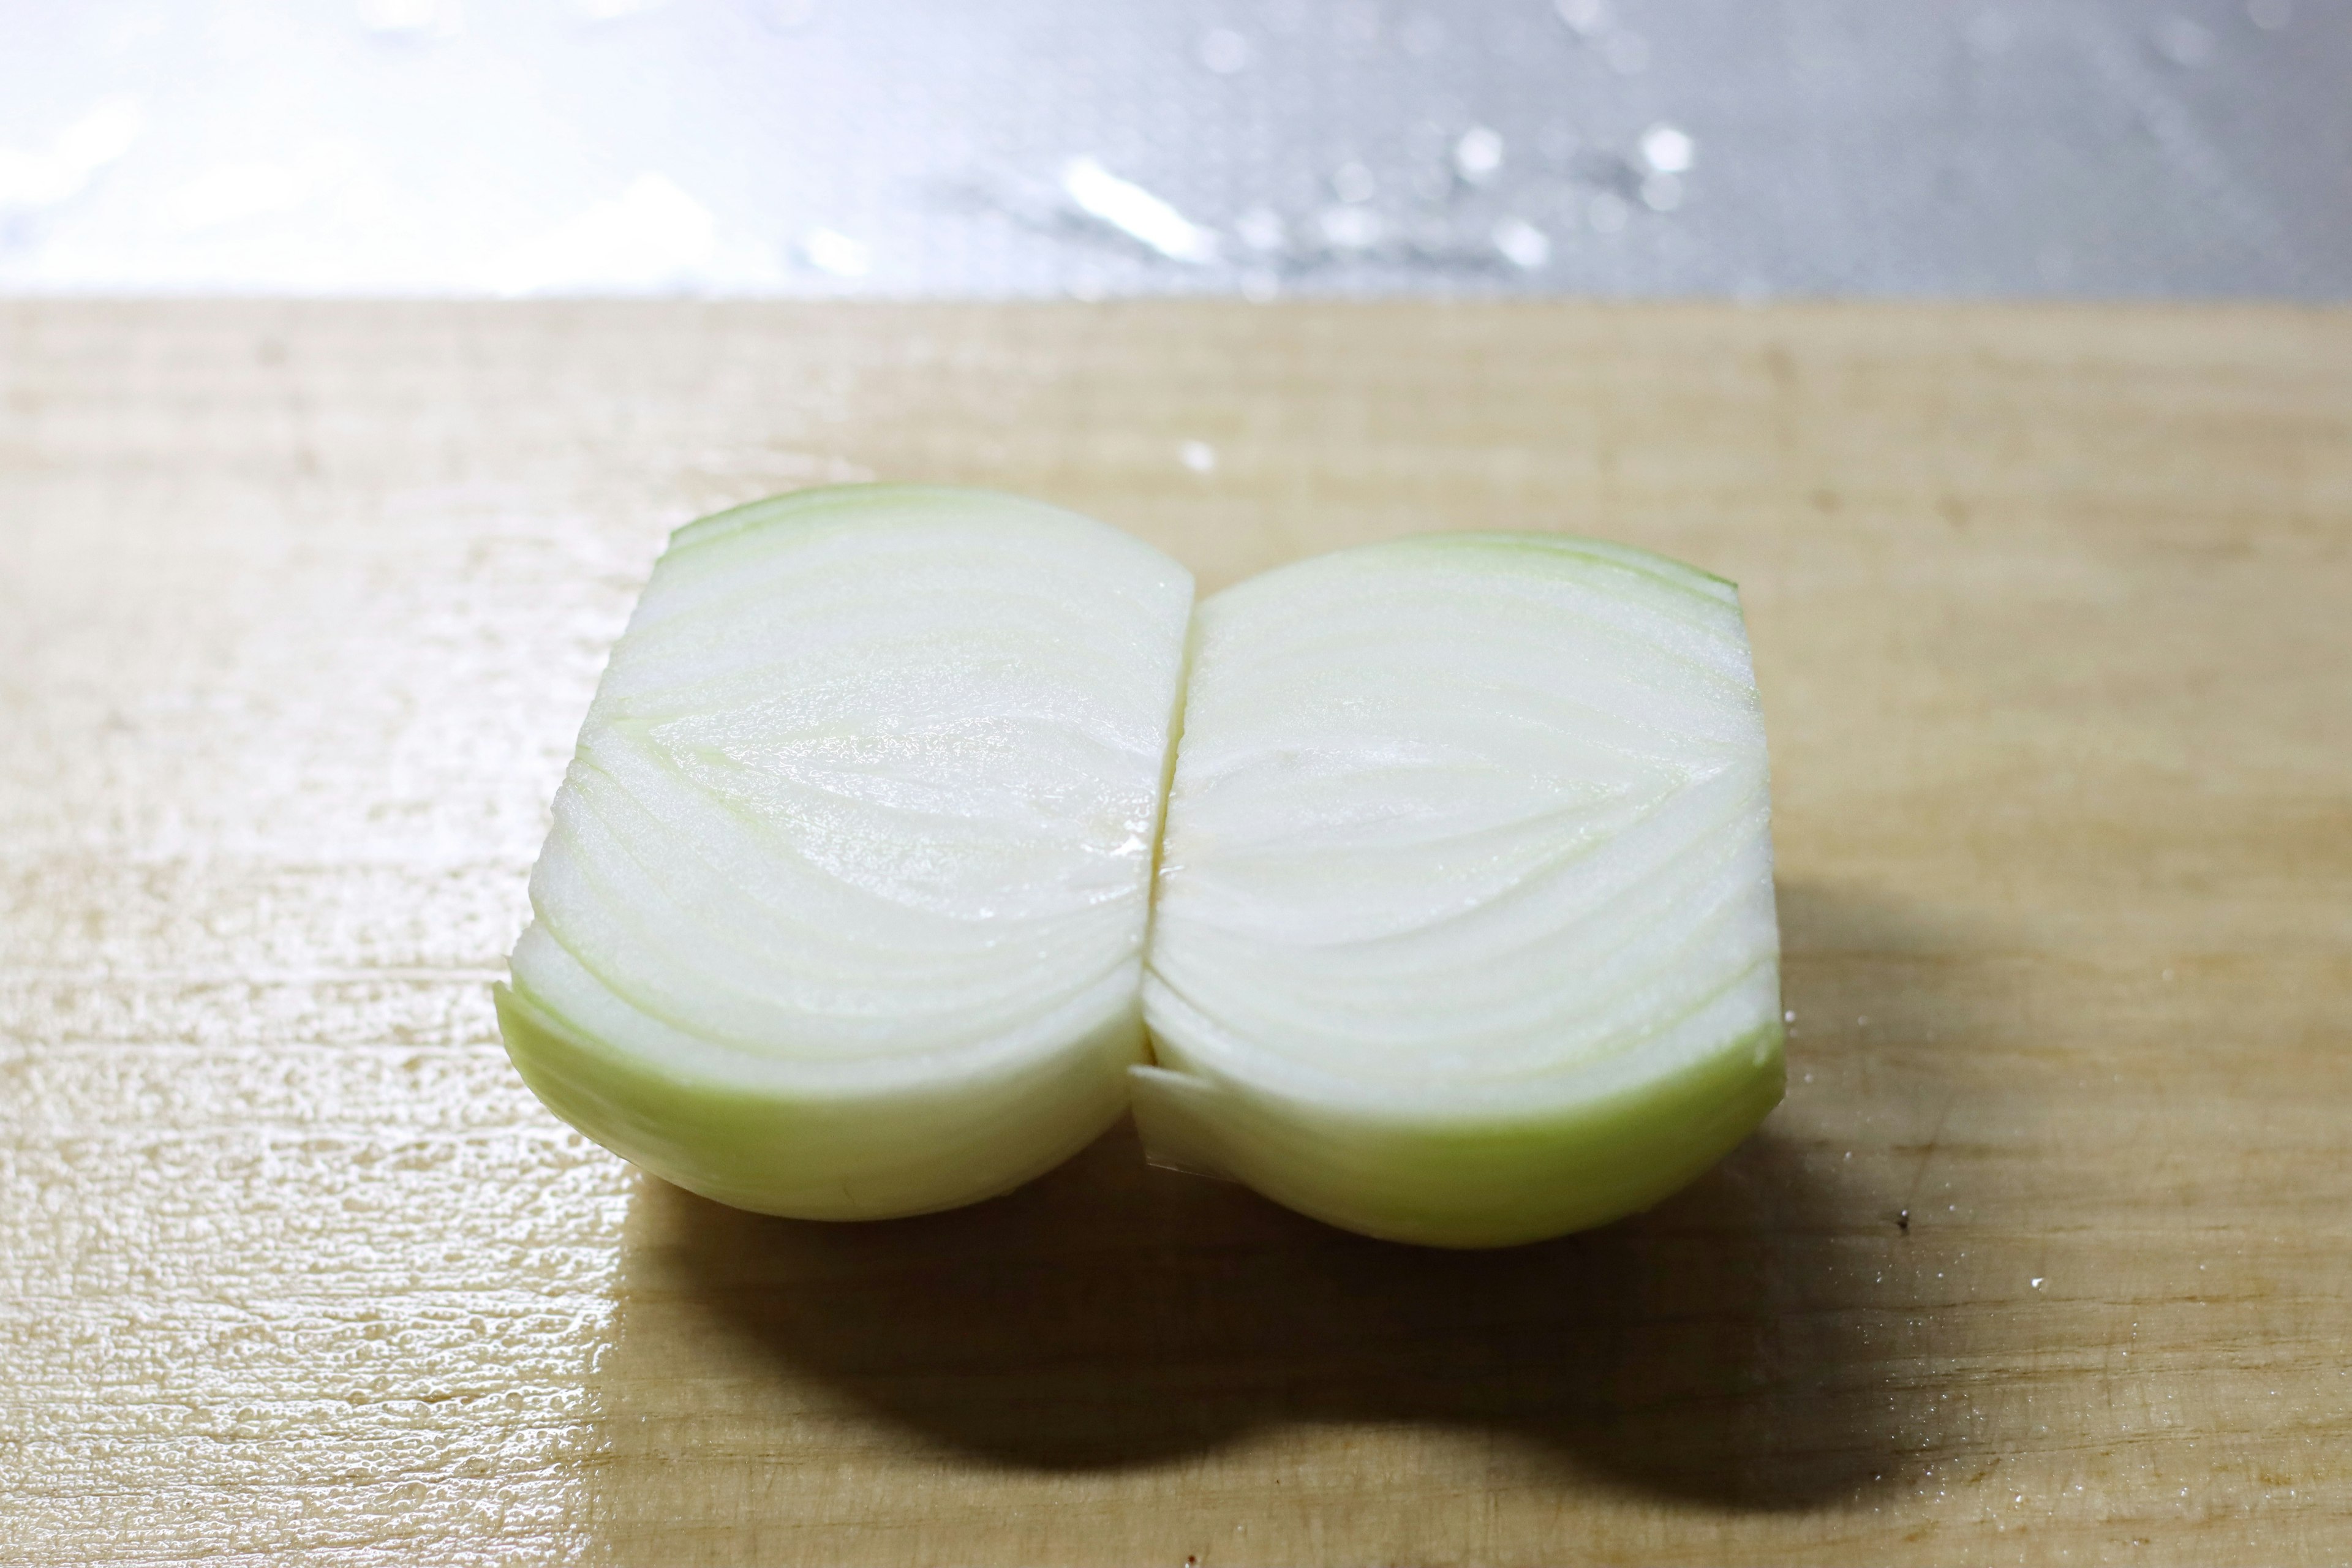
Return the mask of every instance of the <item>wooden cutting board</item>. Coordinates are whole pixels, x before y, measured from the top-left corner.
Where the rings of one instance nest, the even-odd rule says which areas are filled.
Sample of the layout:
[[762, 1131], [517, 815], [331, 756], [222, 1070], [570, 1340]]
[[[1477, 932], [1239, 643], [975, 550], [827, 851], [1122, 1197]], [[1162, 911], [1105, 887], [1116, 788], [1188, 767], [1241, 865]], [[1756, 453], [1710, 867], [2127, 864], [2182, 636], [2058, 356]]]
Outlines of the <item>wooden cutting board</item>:
[[[2342, 1563], [2352, 1559], [2352, 313], [2259, 309], [1459, 306], [16, 305], [0, 307], [0, 1548], [6, 1561], [679, 1563]], [[1582, 1237], [1494, 1255], [1439, 1255], [1339, 1236], [1228, 1187], [1144, 1169], [1123, 1132], [1013, 1198], [921, 1221], [836, 1228], [740, 1216], [644, 1179], [543, 1113], [504, 1064], [488, 1005], [551, 792], [604, 654], [667, 528], [775, 489], [868, 476], [979, 482], [1070, 503], [1151, 539], [1216, 586], [1307, 552], [1423, 529], [1559, 528], [1627, 539], [1742, 582], [1773, 741], [1791, 1079], [1788, 1101], [1727, 1164], [1654, 1213]]]

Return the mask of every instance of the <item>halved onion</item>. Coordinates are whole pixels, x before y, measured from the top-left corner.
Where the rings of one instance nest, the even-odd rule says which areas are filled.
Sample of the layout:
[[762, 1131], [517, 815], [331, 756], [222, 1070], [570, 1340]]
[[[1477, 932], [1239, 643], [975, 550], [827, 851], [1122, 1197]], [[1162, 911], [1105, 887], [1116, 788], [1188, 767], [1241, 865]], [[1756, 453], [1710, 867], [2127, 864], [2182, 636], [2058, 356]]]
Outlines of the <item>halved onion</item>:
[[1430, 537], [1342, 552], [1278, 570], [1207, 600], [1196, 615], [1185, 718], [1166, 822], [1143, 999], [1158, 1063], [1133, 1069], [1135, 1110], [1148, 1149], [1160, 1163], [1232, 1176], [1302, 1212], [1373, 1236], [1460, 1247], [1517, 1243], [1594, 1225], [1655, 1203], [1744, 1138], [1780, 1097], [1783, 1076], [1765, 737], [1737, 595], [1731, 584], [1643, 551], [1565, 538], [1491, 534]]
[[803, 492], [699, 521], [675, 534], [608, 666], [555, 804], [553, 827], [530, 880], [533, 911], [497, 1002], [510, 1055], [535, 1092], [587, 1135], [668, 1180], [736, 1206], [807, 1218], [882, 1217], [954, 1206], [1011, 1189], [1086, 1145], [1127, 1110], [1127, 1067], [1145, 1058], [1138, 1002], [1149, 893], [1192, 602], [1191, 577], [1165, 555], [1102, 524], [1034, 502], [945, 489], [876, 485]]

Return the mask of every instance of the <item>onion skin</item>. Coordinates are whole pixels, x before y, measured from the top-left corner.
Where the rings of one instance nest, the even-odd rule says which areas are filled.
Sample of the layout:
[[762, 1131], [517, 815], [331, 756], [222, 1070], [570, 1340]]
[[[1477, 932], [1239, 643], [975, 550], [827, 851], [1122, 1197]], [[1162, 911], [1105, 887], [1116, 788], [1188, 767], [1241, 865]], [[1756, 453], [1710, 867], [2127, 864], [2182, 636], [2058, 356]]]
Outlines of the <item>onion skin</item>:
[[1294, 1210], [1344, 1229], [1386, 1240], [1458, 1249], [1515, 1246], [1587, 1229], [1645, 1210], [1685, 1186], [1743, 1142], [1781, 1100], [1785, 1084], [1781, 1027], [1774, 1024], [1684, 1075], [1525, 1120], [1454, 1124], [1344, 1111], [1275, 1095], [1245, 1083], [1151, 1067], [1133, 1068], [1136, 1119], [1153, 1163], [1236, 1181]]
[[[1127, 1070], [1146, 1056], [1139, 1017], [1132, 1009], [1113, 1016], [1072, 1047], [977, 1076], [951, 1073], [919, 1093], [818, 1095], [788, 1087], [766, 1089], [685, 1076], [569, 1029], [501, 984], [495, 992], [499, 1020], [510, 1058], [528, 1086], [557, 1115], [606, 1148], [673, 1184], [736, 1208], [814, 1221], [899, 1217], [952, 1208], [1007, 1193], [1058, 1165], [1112, 1126], [1128, 1108]], [[891, 1127], [887, 1140], [875, 1135], [882, 1119]]]

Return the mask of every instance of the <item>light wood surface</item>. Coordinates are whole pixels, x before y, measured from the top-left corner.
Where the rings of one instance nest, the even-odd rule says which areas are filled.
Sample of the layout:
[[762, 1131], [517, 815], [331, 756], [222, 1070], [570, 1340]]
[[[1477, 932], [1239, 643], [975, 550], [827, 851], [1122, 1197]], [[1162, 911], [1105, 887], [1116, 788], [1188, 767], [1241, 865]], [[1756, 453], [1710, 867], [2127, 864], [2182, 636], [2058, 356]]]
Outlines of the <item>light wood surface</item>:
[[[247, 304], [0, 306], [0, 1560], [464, 1563], [2352, 1563], [2352, 314], [2243, 309], [1376, 307], [289, 306]], [[1423, 1253], [1332, 1234], [1228, 1187], [1143, 1169], [1124, 1133], [1011, 1199], [927, 1220], [839, 1229], [740, 1216], [644, 1180], [543, 1113], [504, 1064], [488, 1005], [553, 785], [609, 641], [669, 526], [774, 489], [865, 475], [974, 481], [1073, 504], [1171, 549], [1213, 587], [1307, 552], [1423, 529], [1566, 527], [1669, 551], [1743, 583], [1774, 748], [1792, 1088], [1761, 1135], [1659, 1211], [1578, 1239], [1486, 1256]]]

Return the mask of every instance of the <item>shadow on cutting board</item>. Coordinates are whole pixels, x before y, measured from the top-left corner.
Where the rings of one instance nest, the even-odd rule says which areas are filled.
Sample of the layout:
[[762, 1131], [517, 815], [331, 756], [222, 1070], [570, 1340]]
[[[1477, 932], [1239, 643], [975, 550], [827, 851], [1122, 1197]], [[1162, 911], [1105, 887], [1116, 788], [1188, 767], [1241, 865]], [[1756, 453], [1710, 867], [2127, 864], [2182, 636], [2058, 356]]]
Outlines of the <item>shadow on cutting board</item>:
[[[617, 1337], [599, 1375], [611, 1465], [859, 1464], [861, 1455], [919, 1447], [985, 1470], [1097, 1474], [1202, 1455], [1244, 1436], [1298, 1423], [1467, 1430], [1515, 1440], [1576, 1470], [1717, 1506], [1759, 1510], [1822, 1506], [1895, 1477], [1898, 1448], [1932, 1437], [1912, 1421], [1897, 1433], [1885, 1350], [1871, 1347], [1872, 1321], [1819, 1289], [1860, 1231], [1875, 1246], [1897, 1245], [1889, 1196], [1802, 1132], [1788, 1108], [1700, 1182], [1653, 1211], [1582, 1236], [1493, 1253], [1450, 1253], [1369, 1241], [1294, 1215], [1238, 1187], [1147, 1168], [1128, 1127], [1012, 1196], [950, 1214], [860, 1226], [796, 1222], [742, 1214], [642, 1177], [629, 1222]], [[1852, 930], [1869, 912], [1783, 891], [1793, 963], [1808, 929]]]

